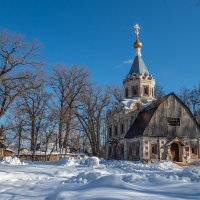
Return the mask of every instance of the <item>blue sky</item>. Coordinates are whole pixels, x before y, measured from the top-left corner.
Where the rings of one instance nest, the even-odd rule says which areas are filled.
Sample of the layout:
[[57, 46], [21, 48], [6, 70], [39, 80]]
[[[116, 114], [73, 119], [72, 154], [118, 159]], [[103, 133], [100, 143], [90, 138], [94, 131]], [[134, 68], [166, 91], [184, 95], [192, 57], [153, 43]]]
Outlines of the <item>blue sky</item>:
[[140, 39], [143, 43], [142, 54], [145, 62], [151, 74], [155, 77], [157, 82], [165, 88], [167, 92], [176, 92], [183, 86], [191, 87], [198, 84], [200, 80], [200, 0], [78, 0], [8, 0], [0, 0], [0, 29], [6, 29], [25, 34], [29, 40], [36, 38], [44, 45], [43, 56], [46, 60], [45, 68], [50, 71], [50, 66], [53, 64], [65, 63], [69, 65], [76, 64], [85, 66], [90, 70], [92, 79], [99, 84], [122, 84], [123, 79], [130, 69], [131, 64], [126, 62], [135, 57], [135, 51], [132, 46], [135, 40], [133, 25], [138, 22], [141, 28], [140, 35]]

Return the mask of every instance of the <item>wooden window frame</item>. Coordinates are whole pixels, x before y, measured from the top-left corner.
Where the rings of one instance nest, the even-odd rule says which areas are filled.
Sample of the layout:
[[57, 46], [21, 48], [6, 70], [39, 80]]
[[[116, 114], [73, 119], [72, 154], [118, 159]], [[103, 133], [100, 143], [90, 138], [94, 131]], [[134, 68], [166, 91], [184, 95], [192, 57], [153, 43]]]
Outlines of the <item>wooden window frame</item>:
[[166, 117], [166, 122], [167, 126], [180, 127], [181, 125], [180, 121], [180, 117]]

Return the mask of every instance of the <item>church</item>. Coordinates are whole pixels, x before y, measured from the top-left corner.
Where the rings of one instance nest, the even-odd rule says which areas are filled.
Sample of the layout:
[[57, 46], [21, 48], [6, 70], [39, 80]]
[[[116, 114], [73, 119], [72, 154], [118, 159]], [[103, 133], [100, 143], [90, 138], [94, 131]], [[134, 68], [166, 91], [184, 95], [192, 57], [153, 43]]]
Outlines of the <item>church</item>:
[[153, 162], [161, 160], [171, 160], [171, 161], [187, 163], [200, 158], [200, 126], [187, 106], [173, 93], [167, 95], [160, 99], [155, 99], [155, 80], [145, 64], [141, 54], [142, 44], [139, 39], [139, 31], [140, 27], [137, 23], [134, 27], [136, 36], [134, 47], [137, 52], [129, 72], [123, 81], [124, 91], [124, 99], [111, 109], [107, 110], [106, 117], [107, 136], [106, 149], [106, 158], [109, 159], [132, 160], [140, 160], [144, 162]]

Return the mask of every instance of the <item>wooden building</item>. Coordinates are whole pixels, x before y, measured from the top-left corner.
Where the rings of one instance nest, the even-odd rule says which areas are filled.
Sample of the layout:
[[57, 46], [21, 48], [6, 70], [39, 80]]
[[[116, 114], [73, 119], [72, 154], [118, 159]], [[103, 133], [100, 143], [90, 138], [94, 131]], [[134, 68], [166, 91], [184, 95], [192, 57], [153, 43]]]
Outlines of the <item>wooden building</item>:
[[14, 151], [10, 149], [6, 148], [7, 147], [3, 144], [4, 143], [0, 141], [0, 159], [7, 156], [12, 156], [14, 153]]
[[124, 94], [125, 98], [120, 102], [118, 106], [107, 111], [107, 136], [106, 155], [107, 159], [121, 159], [151, 161], [151, 162], [164, 159], [180, 162], [187, 162], [198, 159], [200, 158], [200, 127], [196, 120], [187, 106], [173, 93], [166, 96], [161, 99], [157, 100], [154, 97], [155, 80], [148, 70], [142, 58], [141, 51], [142, 44], [139, 40], [139, 26], [135, 25], [136, 41], [134, 45], [136, 51], [136, 55], [129, 73], [125, 78], [123, 82], [124, 86]]

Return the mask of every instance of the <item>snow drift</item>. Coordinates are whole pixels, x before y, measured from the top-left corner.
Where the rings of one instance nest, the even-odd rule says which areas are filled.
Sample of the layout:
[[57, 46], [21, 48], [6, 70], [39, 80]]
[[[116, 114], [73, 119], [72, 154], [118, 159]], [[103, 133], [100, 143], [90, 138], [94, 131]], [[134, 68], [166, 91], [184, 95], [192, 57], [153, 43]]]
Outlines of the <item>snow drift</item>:
[[148, 164], [144, 164], [139, 161], [113, 161], [101, 160], [95, 157], [78, 158], [63, 158], [57, 162], [31, 162], [27, 165], [23, 165], [21, 161], [17, 158], [7, 157], [0, 164], [0, 199], [18, 199], [22, 200], [29, 199], [43, 199], [53, 200], [57, 199], [68, 200], [75, 200], [80, 198], [84, 200], [93, 199], [113, 199], [140, 199], [160, 199], [165, 200], [170, 199], [199, 199], [200, 193], [200, 166], [189, 166], [185, 167], [179, 166], [172, 162], [166, 161], [161, 161], [157, 163]]
[[18, 165], [25, 165], [28, 163], [21, 162], [19, 158], [10, 156], [6, 156], [8, 157], [4, 157], [1, 162], [3, 164]]

